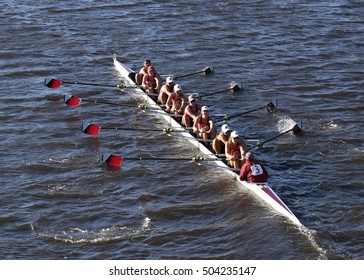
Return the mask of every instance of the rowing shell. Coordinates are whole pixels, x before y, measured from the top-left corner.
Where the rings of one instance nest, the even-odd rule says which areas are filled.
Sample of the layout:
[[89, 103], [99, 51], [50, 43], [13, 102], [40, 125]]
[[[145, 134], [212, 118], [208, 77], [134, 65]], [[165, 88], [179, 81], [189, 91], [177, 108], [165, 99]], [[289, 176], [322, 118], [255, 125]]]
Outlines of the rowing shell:
[[[163, 110], [159, 115], [165, 119], [169, 123], [170, 127], [177, 128], [181, 130], [185, 130], [187, 132], [181, 132], [182, 136], [190, 142], [200, 150], [200, 152], [204, 154], [205, 158], [213, 160], [212, 162], [230, 175], [235, 177], [240, 189], [249, 189], [265, 202], [273, 209], [290, 220], [292, 222], [297, 225], [302, 225], [298, 219], [288, 207], [272, 189], [268, 182], [260, 183], [250, 183], [245, 181], [241, 181], [238, 174], [236, 172], [232, 171], [230, 167], [220, 160], [207, 148], [173, 118]], [[125, 78], [130, 85], [135, 85], [134, 78], [135, 72], [119, 61], [114, 56], [114, 66], [124, 80]], [[140, 88], [136, 88], [138, 96], [144, 99], [150, 106], [161, 109], [158, 104]]]

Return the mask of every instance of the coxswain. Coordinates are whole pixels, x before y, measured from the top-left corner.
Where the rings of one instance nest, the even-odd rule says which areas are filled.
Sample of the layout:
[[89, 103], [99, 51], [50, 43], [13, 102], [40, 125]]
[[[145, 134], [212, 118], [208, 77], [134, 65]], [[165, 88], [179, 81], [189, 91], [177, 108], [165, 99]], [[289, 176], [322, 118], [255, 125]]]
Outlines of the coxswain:
[[244, 156], [248, 149], [246, 143], [241, 139], [240, 139], [239, 135], [236, 131], [232, 131], [230, 135], [229, 139], [226, 143], [225, 148], [225, 154], [229, 163], [231, 167], [240, 169], [242, 165], [244, 162]]
[[223, 124], [221, 128], [221, 132], [216, 136], [212, 143], [212, 147], [214, 151], [217, 155], [221, 154], [225, 152], [225, 146], [228, 141], [232, 131], [231, 130], [228, 124]]
[[174, 85], [174, 81], [172, 76], [168, 76], [166, 79], [166, 83], [162, 86], [159, 92], [158, 101], [162, 104], [166, 104], [167, 101], [169, 96], [173, 93]]
[[241, 169], [239, 177], [240, 177], [240, 180], [245, 181], [251, 182], [258, 183], [266, 182], [269, 176], [267, 171], [261, 163], [255, 160], [254, 156], [251, 152], [247, 152], [245, 156], [245, 162]]
[[198, 134], [200, 138], [213, 140], [216, 136], [216, 128], [213, 120], [209, 115], [209, 108], [206, 106], [202, 106], [201, 110], [201, 114], [196, 118], [193, 127], [193, 131]]
[[185, 103], [186, 103], [184, 95], [182, 93], [182, 88], [179, 84], [175, 84], [177, 85], [174, 85], [174, 90], [172, 94], [168, 97], [166, 104], [166, 110], [177, 115], [182, 115], [183, 112], [185, 107]]
[[155, 70], [153, 66], [148, 66], [147, 70], [148, 72], [148, 74], [143, 76], [142, 86], [145, 90], [146, 92], [150, 94], [155, 93], [159, 93], [159, 92], [161, 85], [161, 81], [159, 77], [156, 74]]
[[182, 119], [182, 125], [183, 125], [187, 128], [188, 128], [192, 127], [195, 120], [198, 116], [200, 111], [201, 111], [201, 105], [196, 102], [196, 95], [194, 94], [192, 94], [188, 96], [188, 100], [189, 104], [185, 107], [184, 112]]

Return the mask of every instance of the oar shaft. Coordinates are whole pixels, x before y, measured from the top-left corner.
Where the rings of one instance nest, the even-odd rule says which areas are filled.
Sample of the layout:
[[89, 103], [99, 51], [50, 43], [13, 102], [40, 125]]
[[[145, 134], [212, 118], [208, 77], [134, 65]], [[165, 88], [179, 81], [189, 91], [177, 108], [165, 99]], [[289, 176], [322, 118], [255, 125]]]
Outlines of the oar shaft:
[[137, 107], [136, 105], [128, 104], [123, 104], [111, 102], [105, 101], [94, 100], [86, 99], [82, 99], [83, 102], [85, 102], [99, 104], [104, 104], [116, 106], [125, 107]]
[[119, 130], [134, 131], [138, 131], [155, 132], [163, 132], [163, 130], [149, 129], [141, 129], [133, 128], [117, 127], [102, 127], [103, 130]]
[[227, 89], [214, 92], [201, 95], [201, 98], [208, 96], [214, 95], [220, 93], [226, 92], [231, 90], [231, 88]]
[[193, 161], [199, 164], [200, 162], [209, 161], [214, 161], [219, 159], [207, 159], [198, 156], [194, 157], [187, 158], [163, 157], [124, 157], [116, 155], [108, 154], [103, 154], [102, 157], [102, 162], [106, 162], [109, 166], [115, 166], [120, 167], [123, 161], [126, 160], [136, 160], [140, 161], [144, 160], [159, 161]]
[[281, 133], [280, 134], [273, 137], [267, 140], [260, 142], [251, 148], [252, 149], [259, 147], [261, 147], [266, 143], [271, 141], [288, 133], [292, 131], [296, 136], [298, 134], [303, 131], [302, 130], [296, 123], [292, 128]]
[[175, 80], [186, 77], [194, 75], [205, 72], [203, 69], [202, 71], [200, 71], [192, 73], [187, 74], [174, 77], [174, 81]]
[[240, 113], [232, 115], [227, 117], [227, 119], [229, 119], [240, 116], [251, 113], [252, 112], [260, 110], [266, 108], [266, 106], [261, 106], [261, 107], [253, 109]]
[[191, 161], [194, 159], [192, 158], [166, 158], [150, 157], [146, 158], [140, 157], [123, 157], [123, 160], [144, 160], [161, 161]]
[[111, 87], [116, 88], [120, 85], [116, 85], [102, 84], [90, 83], [76, 82], [62, 81], [62, 84], [66, 84], [81, 85], [94, 86], [107, 87]]
[[201, 73], [209, 74], [213, 72], [213, 68], [207, 67], [204, 68], [204, 69], [197, 72], [195, 72], [183, 75], [177, 76], [174, 77], [175, 81], [176, 80], [180, 78], [186, 77], [194, 75]]
[[122, 157], [123, 160], [142, 160], [161, 161], [193, 161], [197, 163], [204, 162], [213, 161], [217, 161], [220, 159], [216, 158], [206, 158], [197, 156], [195, 157], [186, 158], [172, 157]]
[[208, 96], [214, 95], [220, 93], [221, 93], [229, 91], [236, 92], [240, 90], [241, 90], [242, 86], [241, 87], [237, 84], [234, 84], [234, 85], [227, 89], [221, 90], [214, 92], [205, 94], [200, 97], [201, 98]]
[[289, 130], [288, 130], [284, 132], [280, 133], [282, 134], [276, 135], [276, 136], [262, 142], [259, 143], [262, 145], [275, 139], [282, 136], [287, 133], [293, 130], [291, 129]]
[[292, 131], [294, 134], [298, 134], [302, 131], [300, 127], [296, 124], [292, 127], [292, 128], [276, 136], [264, 141], [259, 144], [260, 145], [262, 145], [279, 137]]

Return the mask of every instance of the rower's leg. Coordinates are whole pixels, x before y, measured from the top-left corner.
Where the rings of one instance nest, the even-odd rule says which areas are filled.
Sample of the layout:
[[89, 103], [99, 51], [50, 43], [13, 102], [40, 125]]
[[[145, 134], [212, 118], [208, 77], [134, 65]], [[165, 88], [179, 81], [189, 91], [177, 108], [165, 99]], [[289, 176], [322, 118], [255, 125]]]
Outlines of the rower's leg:
[[136, 84], [141, 85], [143, 80], [143, 74], [137, 73], [136, 73], [135, 78], [135, 82]]
[[215, 153], [216, 154], [220, 154], [221, 152], [221, 141], [216, 139], [217, 138], [215, 138], [212, 143], [212, 147]]

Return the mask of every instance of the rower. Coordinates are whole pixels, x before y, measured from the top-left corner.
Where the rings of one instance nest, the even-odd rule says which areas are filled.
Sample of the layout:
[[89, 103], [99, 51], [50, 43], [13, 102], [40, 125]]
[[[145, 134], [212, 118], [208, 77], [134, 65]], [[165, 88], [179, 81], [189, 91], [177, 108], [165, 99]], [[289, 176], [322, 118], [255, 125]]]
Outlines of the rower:
[[254, 156], [252, 153], [248, 152], [245, 156], [246, 161], [242, 167], [240, 173], [239, 178], [240, 176], [240, 180], [245, 181], [257, 183], [262, 183], [267, 181], [268, 177], [268, 173], [267, 171], [261, 163], [255, 160]]
[[148, 66], [147, 70], [148, 72], [148, 74], [143, 76], [142, 87], [145, 89], [146, 93], [152, 94], [153, 93], [159, 93], [159, 92], [161, 85], [161, 81], [155, 70], [153, 66]]
[[193, 127], [193, 131], [198, 134], [200, 138], [213, 140], [216, 136], [216, 128], [213, 120], [209, 115], [209, 108], [206, 106], [202, 106], [201, 110], [201, 114], [196, 118]]
[[[145, 59], [143, 63], [143, 65], [139, 71], [139, 72], [135, 74], [135, 78], [133, 79], [137, 85], [142, 85], [143, 77], [144, 75], [148, 75], [148, 70], [147, 70], [149, 66], [152, 66], [152, 64], [150, 60], [149, 59]], [[155, 71], [156, 76], [161, 80], [161, 79], [160, 75], [156, 72]]]
[[143, 76], [148, 74], [147, 68], [150, 66], [151, 66], [151, 61], [149, 59], [145, 59], [143, 63], [143, 65], [139, 72], [135, 75], [135, 80], [136, 84], [141, 85], [143, 80]]
[[[166, 104], [166, 110], [177, 115], [181, 115], [183, 113], [185, 106], [185, 102], [186, 104], [185, 98], [182, 92], [182, 88], [179, 84], [175, 84], [177, 85], [174, 85], [174, 90], [172, 94], [168, 97]], [[172, 104], [172, 108], [171, 106]]]
[[239, 135], [236, 131], [232, 131], [228, 140], [225, 146], [225, 154], [229, 163], [231, 167], [240, 169], [242, 165], [244, 162], [244, 156], [248, 149], [246, 144], [242, 139], [241, 140]]
[[192, 94], [188, 96], [188, 98], [189, 104], [185, 107], [184, 112], [182, 119], [182, 125], [184, 125], [186, 127], [191, 127], [193, 124], [198, 115], [198, 114], [201, 109], [201, 105], [196, 102], [196, 95], [194, 94]]
[[166, 104], [167, 101], [169, 96], [173, 93], [173, 89], [175, 84], [174, 85], [174, 80], [172, 76], [168, 76], [166, 79], [166, 83], [162, 86], [159, 92], [158, 101], [162, 104]]
[[218, 155], [225, 152], [225, 146], [229, 139], [231, 132], [230, 128], [228, 124], [223, 124], [221, 128], [221, 132], [216, 136], [212, 143], [212, 147], [215, 153], [216, 154]]

